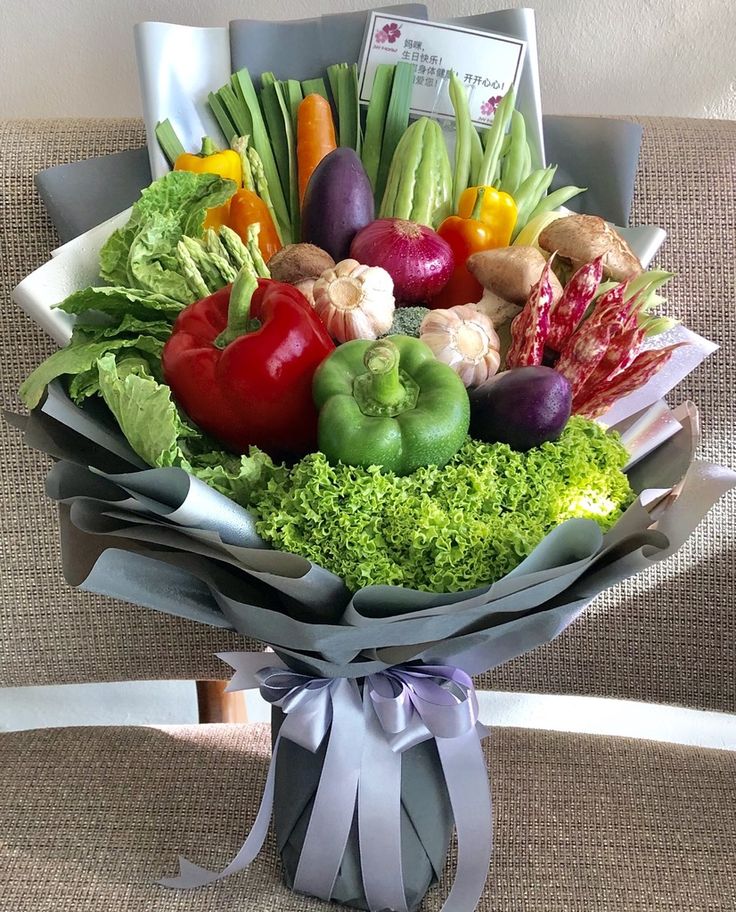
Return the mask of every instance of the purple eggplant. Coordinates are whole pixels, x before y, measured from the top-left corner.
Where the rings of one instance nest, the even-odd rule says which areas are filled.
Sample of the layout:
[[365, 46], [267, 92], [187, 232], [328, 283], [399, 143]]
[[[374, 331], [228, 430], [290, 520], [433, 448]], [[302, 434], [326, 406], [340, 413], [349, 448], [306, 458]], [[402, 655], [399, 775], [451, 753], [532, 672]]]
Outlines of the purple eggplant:
[[570, 417], [572, 400], [571, 386], [568, 380], [552, 368], [537, 365], [512, 369], [496, 375], [469, 392], [471, 411], [470, 435], [476, 439], [491, 443], [506, 443], [516, 450], [523, 451], [558, 438]]
[[326, 251], [338, 262], [348, 257], [351, 243], [357, 232], [374, 220], [374, 199], [372, 187], [358, 155], [349, 147], [339, 147], [323, 158], [312, 174], [307, 185], [302, 210], [302, 241], [316, 245]]

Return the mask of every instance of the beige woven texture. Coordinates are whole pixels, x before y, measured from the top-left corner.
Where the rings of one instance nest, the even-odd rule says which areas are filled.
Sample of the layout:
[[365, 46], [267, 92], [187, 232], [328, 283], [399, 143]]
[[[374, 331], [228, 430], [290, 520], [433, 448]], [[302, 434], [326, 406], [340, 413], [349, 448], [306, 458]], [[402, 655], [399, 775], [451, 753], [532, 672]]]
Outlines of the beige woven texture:
[[[67, 729], [0, 735], [3, 787], [0, 797], [0, 911], [5, 912], [105, 912], [118, 909], [135, 912], [327, 912], [335, 906], [292, 894], [282, 884], [272, 837], [249, 871], [198, 891], [174, 892], [153, 885], [158, 878], [175, 874], [177, 854], [219, 870], [234, 856], [255, 818], [268, 764], [270, 738], [268, 726], [202, 726], [170, 729]], [[489, 880], [478, 912], [731, 912], [736, 906], [736, 817], [733, 813], [736, 754], [602, 737], [507, 729], [494, 731], [488, 751], [495, 803], [496, 845]], [[448, 883], [429, 893], [423, 912], [438, 912]]]
[[[718, 506], [681, 553], [652, 572], [603, 594], [574, 626], [553, 643], [480, 679], [481, 686], [520, 690], [604, 694], [730, 710], [736, 709], [736, 639], [734, 525], [732, 502]], [[22, 447], [16, 430], [0, 434], [0, 547], [3, 556], [0, 583], [0, 685], [164, 677], [225, 677], [226, 669], [212, 653], [243, 646], [235, 636], [122, 603], [70, 590], [61, 577], [56, 513], [42, 491], [47, 461]], [[736, 123], [714, 121], [647, 119], [633, 222], [666, 225], [670, 236], [659, 261], [681, 275], [672, 285], [669, 310], [697, 331], [721, 343], [722, 351], [683, 384], [677, 398], [692, 397], [703, 410], [705, 457], [731, 464], [734, 411], [732, 400], [734, 349], [731, 314], [734, 299], [733, 248], [736, 223]], [[33, 185], [33, 175], [44, 167], [141, 145], [145, 139], [139, 121], [0, 121], [0, 398], [3, 406], [18, 407], [15, 392], [21, 380], [54, 346], [9, 300], [9, 291], [20, 279], [45, 261], [57, 240]]]

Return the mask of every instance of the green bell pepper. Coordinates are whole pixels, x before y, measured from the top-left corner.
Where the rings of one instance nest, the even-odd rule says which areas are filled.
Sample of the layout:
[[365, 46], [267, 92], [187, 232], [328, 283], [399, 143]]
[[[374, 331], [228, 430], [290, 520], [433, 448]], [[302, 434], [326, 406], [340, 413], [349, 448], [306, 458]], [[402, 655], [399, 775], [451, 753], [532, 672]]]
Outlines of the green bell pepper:
[[397, 475], [408, 475], [424, 465], [445, 465], [462, 446], [469, 429], [469, 399], [464, 385], [452, 368], [437, 360], [428, 346], [416, 338], [396, 335], [377, 341], [354, 340], [340, 346], [317, 368], [313, 382], [313, 398], [319, 411], [318, 434], [319, 447], [330, 462], [367, 467], [376, 465]]

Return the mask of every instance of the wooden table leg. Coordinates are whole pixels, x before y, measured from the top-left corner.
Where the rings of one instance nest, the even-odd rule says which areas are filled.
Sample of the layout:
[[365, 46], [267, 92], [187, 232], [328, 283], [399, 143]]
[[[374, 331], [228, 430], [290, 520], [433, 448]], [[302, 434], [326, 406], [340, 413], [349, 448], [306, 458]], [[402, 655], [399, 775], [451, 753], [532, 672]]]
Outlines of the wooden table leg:
[[196, 681], [199, 716], [199, 723], [243, 723], [248, 721], [247, 708], [245, 700], [245, 693], [241, 691], [230, 693], [225, 693], [226, 681], [212, 680]]

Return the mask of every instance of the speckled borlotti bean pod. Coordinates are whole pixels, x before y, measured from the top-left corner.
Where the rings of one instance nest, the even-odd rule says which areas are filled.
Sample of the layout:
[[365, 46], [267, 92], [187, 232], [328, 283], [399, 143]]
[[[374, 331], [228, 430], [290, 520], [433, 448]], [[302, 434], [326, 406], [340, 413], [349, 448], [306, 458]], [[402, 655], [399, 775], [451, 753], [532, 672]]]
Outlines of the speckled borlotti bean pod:
[[605, 413], [616, 401], [640, 388], [664, 367], [671, 357], [674, 351], [687, 343], [681, 342], [662, 349], [646, 350], [638, 355], [627, 370], [618, 374], [612, 381], [596, 391], [586, 400], [579, 402], [573, 402], [573, 412], [589, 419], [595, 419]]
[[550, 332], [547, 341], [547, 346], [557, 352], [561, 351], [567, 341], [577, 328], [593, 299], [602, 279], [603, 265], [603, 257], [601, 256], [577, 270], [565, 286], [562, 296], [552, 311]]
[[602, 389], [616, 377], [631, 366], [639, 353], [646, 334], [646, 327], [637, 325], [611, 339], [608, 348], [603, 357], [580, 391], [579, 398], [583, 401]]
[[613, 328], [605, 325], [594, 327], [585, 325], [572, 336], [564, 348], [556, 365], [555, 369], [569, 380], [572, 388], [573, 402], [579, 397], [593, 373], [606, 355], [613, 333]]
[[528, 299], [524, 307], [511, 324], [511, 345], [506, 357], [506, 368], [542, 365], [545, 347], [550, 329], [550, 316], [553, 298], [553, 291], [550, 279], [550, 274], [553, 257], [546, 264], [538, 283], [533, 286]]

